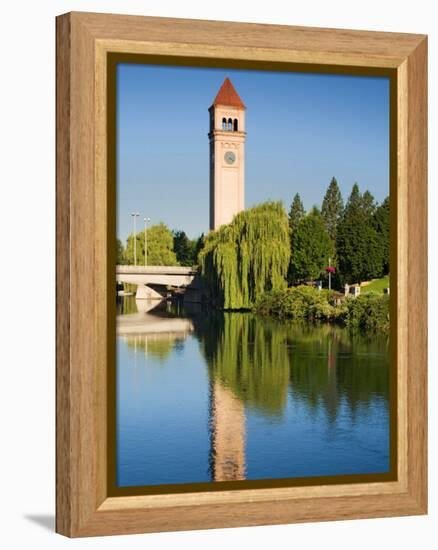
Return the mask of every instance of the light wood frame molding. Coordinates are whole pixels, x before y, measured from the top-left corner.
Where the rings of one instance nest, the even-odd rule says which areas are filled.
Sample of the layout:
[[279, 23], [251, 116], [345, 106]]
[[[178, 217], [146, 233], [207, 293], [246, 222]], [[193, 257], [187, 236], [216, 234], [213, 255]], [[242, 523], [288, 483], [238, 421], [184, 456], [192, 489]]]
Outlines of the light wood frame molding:
[[[57, 17], [57, 284], [56, 294], [57, 304], [57, 407], [57, 498], [56, 531], [70, 537], [242, 526], [423, 514], [427, 513], [427, 37], [422, 35], [342, 30], [73, 12]], [[390, 70], [396, 79], [396, 180], [391, 189], [392, 259], [397, 275], [390, 292], [395, 295], [392, 323], [396, 335], [397, 379], [397, 477], [396, 481], [167, 494], [109, 497], [107, 490], [107, 289], [107, 228], [111, 214], [107, 207], [107, 59], [110, 52], [173, 57], [182, 60], [196, 58], [284, 64], [289, 66], [312, 65], [319, 71], [329, 67], [352, 71], [358, 67]]]

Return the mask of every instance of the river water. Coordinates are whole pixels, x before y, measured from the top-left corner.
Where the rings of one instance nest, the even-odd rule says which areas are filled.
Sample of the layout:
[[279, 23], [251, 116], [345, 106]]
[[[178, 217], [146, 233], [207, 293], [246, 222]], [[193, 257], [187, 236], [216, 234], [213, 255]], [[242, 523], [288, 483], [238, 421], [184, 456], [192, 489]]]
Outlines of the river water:
[[166, 303], [156, 304], [124, 297], [118, 305], [117, 327], [116, 400], [116, 484], [121, 487], [217, 481], [248, 480], [388, 472], [389, 466], [389, 348], [386, 336], [351, 334], [348, 330], [328, 325], [303, 325], [260, 318], [250, 313], [215, 313], [203, 311], [199, 308], [177, 310]]

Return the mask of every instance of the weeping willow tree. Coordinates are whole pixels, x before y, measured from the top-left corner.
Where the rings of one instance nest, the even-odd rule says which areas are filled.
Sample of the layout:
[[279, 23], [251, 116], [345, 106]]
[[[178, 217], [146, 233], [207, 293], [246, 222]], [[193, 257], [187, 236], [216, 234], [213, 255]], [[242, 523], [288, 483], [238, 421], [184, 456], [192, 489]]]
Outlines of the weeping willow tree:
[[267, 202], [237, 214], [231, 223], [209, 233], [205, 240], [205, 245], [199, 256], [202, 275], [212, 299], [218, 306], [227, 309], [249, 309], [262, 294], [267, 291], [285, 288], [290, 255], [290, 248], [288, 218], [281, 202]]

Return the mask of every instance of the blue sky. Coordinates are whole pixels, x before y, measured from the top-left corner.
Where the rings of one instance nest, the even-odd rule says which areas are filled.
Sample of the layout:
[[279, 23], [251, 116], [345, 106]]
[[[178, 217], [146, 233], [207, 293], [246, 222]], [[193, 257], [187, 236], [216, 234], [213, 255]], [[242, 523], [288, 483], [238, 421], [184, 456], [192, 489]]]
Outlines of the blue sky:
[[208, 109], [225, 77], [229, 77], [247, 107], [246, 125], [245, 206], [249, 207], [269, 199], [282, 200], [288, 209], [295, 192], [299, 192], [306, 209], [321, 204], [326, 189], [332, 177], [336, 176], [345, 201], [355, 181], [362, 191], [369, 190], [380, 203], [389, 193], [389, 82], [387, 78], [276, 72], [174, 67], [131, 64], [119, 64], [117, 68], [117, 234], [124, 242], [132, 229], [131, 211], [141, 212], [137, 228], [142, 229], [144, 216], [151, 217], [151, 224], [162, 221], [172, 229], [184, 229], [191, 239], [209, 231], [209, 184]]

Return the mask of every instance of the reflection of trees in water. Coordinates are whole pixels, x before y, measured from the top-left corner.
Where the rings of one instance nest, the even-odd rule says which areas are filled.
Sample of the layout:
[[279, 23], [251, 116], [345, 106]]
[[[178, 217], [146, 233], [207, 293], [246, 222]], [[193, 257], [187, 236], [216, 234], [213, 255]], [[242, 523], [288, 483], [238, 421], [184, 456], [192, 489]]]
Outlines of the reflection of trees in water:
[[264, 322], [256, 322], [252, 314], [228, 314], [209, 317], [200, 329], [201, 348], [207, 361], [210, 375], [214, 381], [218, 379], [223, 385], [232, 389], [235, 395], [247, 404], [270, 414], [277, 414], [281, 412], [286, 402], [288, 378], [288, 349], [282, 344], [284, 337], [280, 332], [273, 330], [271, 324]]
[[389, 380], [388, 367], [389, 359], [387, 338], [375, 335], [371, 338], [329, 325], [318, 326], [297, 324], [261, 319], [251, 314], [235, 313], [225, 313], [194, 319], [195, 329], [213, 381], [218, 380], [233, 391], [236, 397], [246, 404], [267, 414], [280, 415], [286, 403], [288, 389], [296, 399], [306, 404], [315, 415], [322, 405], [330, 420], [336, 419], [341, 403], [347, 406], [353, 418], [358, 406], [368, 406], [378, 395], [387, 401]]
[[116, 305], [117, 315], [125, 315], [130, 314], [137, 313], [138, 309], [137, 308], [135, 296], [125, 296], [121, 297], [117, 297]]
[[127, 343], [128, 347], [137, 354], [142, 354], [157, 359], [161, 362], [164, 362], [171, 353], [175, 347], [181, 346], [183, 341], [186, 337], [169, 333], [165, 333], [163, 334], [135, 334], [122, 336], [123, 341]]
[[335, 420], [341, 403], [345, 404], [354, 418], [358, 405], [368, 405], [378, 396], [388, 399], [389, 373], [388, 369], [389, 359], [387, 338], [375, 336], [371, 339], [360, 334], [353, 334], [348, 330], [330, 326], [320, 327], [295, 327], [291, 329], [296, 345], [292, 360], [290, 372], [292, 394], [307, 404], [315, 414], [321, 404], [324, 408], [330, 420]]

